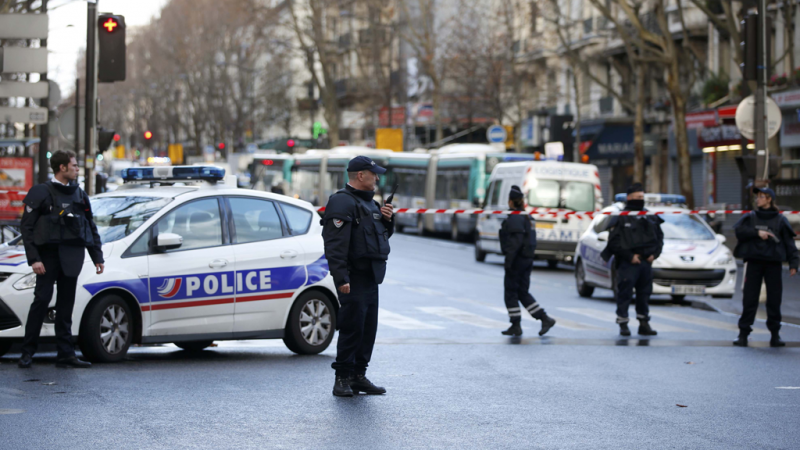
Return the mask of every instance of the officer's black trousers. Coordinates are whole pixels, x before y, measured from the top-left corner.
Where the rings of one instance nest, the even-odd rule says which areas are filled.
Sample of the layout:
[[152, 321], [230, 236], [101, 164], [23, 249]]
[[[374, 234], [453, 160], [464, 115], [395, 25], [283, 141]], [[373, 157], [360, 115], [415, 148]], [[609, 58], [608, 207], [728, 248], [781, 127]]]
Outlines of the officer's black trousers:
[[534, 318], [540, 319], [546, 313], [529, 292], [530, 282], [530, 278], [532, 270], [533, 259], [525, 258], [516, 258], [511, 264], [506, 266], [504, 280], [504, 298], [509, 317], [512, 324], [521, 322], [521, 310], [519, 304], [520, 302]]
[[750, 333], [755, 319], [759, 303], [762, 281], [766, 284], [767, 299], [766, 303], [767, 317], [767, 327], [772, 333], [780, 331], [782, 318], [780, 308], [782, 300], [782, 263], [750, 260], [746, 264], [745, 279], [743, 291], [743, 312], [738, 324], [741, 330]]
[[379, 289], [372, 272], [350, 272], [350, 294], [339, 293], [340, 308], [338, 313], [339, 331], [339, 337], [337, 347], [337, 357], [331, 368], [336, 369], [336, 374], [342, 376], [349, 376], [353, 374], [364, 374], [370, 361], [376, 337], [378, 320], [378, 305]]
[[653, 281], [652, 268], [651, 264], [646, 261], [637, 264], [633, 264], [628, 261], [622, 261], [617, 268], [617, 323], [629, 323], [628, 313], [629, 307], [633, 299], [633, 292], [635, 287], [636, 293], [636, 307], [637, 319], [642, 320], [649, 320], [649, 300], [652, 293], [652, 285]]
[[58, 354], [58, 359], [63, 359], [75, 356], [71, 332], [73, 311], [77, 282], [77, 277], [70, 277], [65, 275], [62, 269], [57, 250], [48, 250], [40, 249], [40, 257], [47, 273], [43, 275], [37, 275], [34, 293], [34, 300], [30, 308], [25, 329], [25, 335], [22, 349], [23, 353], [33, 356], [38, 346], [39, 335], [51, 301], [53, 296], [54, 282], [58, 285], [56, 304], [55, 330]]

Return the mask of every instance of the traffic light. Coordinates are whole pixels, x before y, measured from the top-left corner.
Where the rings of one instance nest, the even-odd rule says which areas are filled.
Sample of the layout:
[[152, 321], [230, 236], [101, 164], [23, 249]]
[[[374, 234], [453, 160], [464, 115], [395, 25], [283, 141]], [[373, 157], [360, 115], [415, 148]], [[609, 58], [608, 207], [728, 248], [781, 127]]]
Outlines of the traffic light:
[[[743, 79], [749, 81], [758, 79], [758, 68], [762, 59], [761, 53], [762, 41], [761, 43], [760, 21], [758, 15], [754, 14], [750, 14], [741, 21], [741, 40], [740, 45], [742, 49], [743, 63], [740, 65]], [[771, 19], [766, 16], [766, 47], [767, 63], [765, 79], [768, 79], [770, 75], [769, 71], [771, 50]]]
[[114, 134], [113, 139], [115, 142], [119, 142], [121, 140], [121, 136], [118, 134]]
[[98, 129], [98, 149], [99, 153], [105, 152], [110, 146], [115, 137], [118, 136], [114, 130], [107, 130], [102, 127]]
[[221, 151], [225, 149], [226, 146], [224, 142], [221, 142], [217, 144], [217, 149]]
[[289, 149], [293, 149], [294, 148], [296, 144], [295, 140], [291, 139], [288, 139], [286, 144]]
[[144, 132], [144, 137], [146, 141], [148, 141], [153, 138], [153, 133], [150, 131], [148, 130]]
[[98, 17], [98, 38], [99, 48], [98, 71], [98, 82], [109, 82], [124, 81], [126, 77], [126, 29], [124, 16], [109, 14], [103, 14]]

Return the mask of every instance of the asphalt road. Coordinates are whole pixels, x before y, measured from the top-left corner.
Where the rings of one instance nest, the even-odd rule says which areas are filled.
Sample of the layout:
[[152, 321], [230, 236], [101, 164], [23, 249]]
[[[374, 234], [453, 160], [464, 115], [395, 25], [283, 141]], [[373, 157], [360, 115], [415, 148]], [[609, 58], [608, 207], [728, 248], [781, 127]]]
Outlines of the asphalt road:
[[573, 273], [567, 266], [553, 271], [539, 265], [532, 275], [532, 294], [559, 322], [544, 339], [537, 336], [538, 322], [525, 318], [523, 338], [507, 338], [498, 333], [508, 325], [502, 298], [502, 263], [492, 255], [483, 263], [474, 262], [471, 245], [399, 234], [394, 238], [387, 281], [382, 287], [380, 330], [369, 377], [389, 390], [387, 395], [342, 399], [332, 397], [334, 345], [320, 356], [295, 356], [278, 341], [224, 342], [197, 355], [169, 346], [132, 348], [127, 362], [77, 370], [56, 370], [52, 353], [37, 355], [33, 370], [18, 370], [12, 353], [0, 359], [0, 449], [82, 448], [370, 448], [543, 448], [644, 448], [707, 449], [798, 448], [800, 437], [800, 326], [786, 325], [782, 334], [791, 347], [770, 349], [763, 321], [758, 323], [751, 348], [735, 348], [730, 343], [736, 336], [736, 316], [665, 304], [653, 306], [653, 325], [660, 333], [651, 339], [620, 338], [613, 320], [615, 308], [609, 291], [598, 290], [594, 299], [581, 299], [575, 291]]

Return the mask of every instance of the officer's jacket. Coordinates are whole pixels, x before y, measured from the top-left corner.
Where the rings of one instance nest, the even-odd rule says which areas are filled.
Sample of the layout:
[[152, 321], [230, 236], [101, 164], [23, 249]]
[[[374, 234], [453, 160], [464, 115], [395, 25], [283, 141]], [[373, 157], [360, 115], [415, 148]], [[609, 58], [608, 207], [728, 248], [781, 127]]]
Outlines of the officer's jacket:
[[[734, 251], [734, 255], [746, 261], [750, 260], [784, 262], [788, 261], [791, 268], [799, 269], [800, 263], [800, 255], [794, 241], [795, 233], [792, 229], [786, 217], [776, 210], [758, 210], [745, 215], [740, 219], [734, 227], [738, 242]], [[778, 242], [771, 238], [764, 240], [758, 236], [758, 230], [770, 231], [778, 238]]]
[[380, 211], [380, 205], [373, 200], [374, 193], [355, 189], [348, 185], [330, 197], [322, 221], [325, 252], [331, 274], [337, 287], [350, 283], [349, 273], [355, 271], [373, 273], [377, 283], [381, 283], [384, 277], [386, 263], [390, 250], [388, 241], [394, 231], [394, 218], [390, 221], [385, 220]]
[[651, 256], [658, 259], [663, 249], [664, 236], [660, 226], [663, 221], [660, 217], [650, 215], [646, 216], [612, 216], [609, 221], [607, 227], [610, 231], [607, 246], [600, 255], [606, 262], [614, 255], [617, 264], [631, 261], [634, 254], [638, 254], [643, 261]]
[[499, 235], [501, 250], [506, 259], [506, 265], [510, 264], [517, 258], [524, 258], [533, 259], [536, 246], [536, 235], [535, 230], [532, 225], [532, 217], [526, 214], [510, 215], [502, 222]]
[[[29, 266], [41, 261], [40, 252], [41, 246], [85, 246], [95, 264], [103, 264], [102, 243], [93, 219], [90, 202], [86, 193], [76, 184], [64, 185], [58, 183], [49, 182], [33, 186], [23, 201], [25, 207], [21, 221], [21, 232]], [[54, 196], [49, 190], [53, 188], [58, 196], [58, 205], [54, 204]], [[71, 262], [82, 266], [83, 260], [79, 261]]]

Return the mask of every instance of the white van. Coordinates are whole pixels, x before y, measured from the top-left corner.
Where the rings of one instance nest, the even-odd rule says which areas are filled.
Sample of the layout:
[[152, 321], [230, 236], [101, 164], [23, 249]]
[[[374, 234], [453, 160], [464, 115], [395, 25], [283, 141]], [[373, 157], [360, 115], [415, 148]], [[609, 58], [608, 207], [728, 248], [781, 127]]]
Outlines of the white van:
[[[597, 167], [589, 164], [562, 162], [548, 160], [544, 161], [500, 163], [492, 171], [484, 209], [489, 210], [508, 210], [508, 194], [512, 185], [518, 185], [524, 193], [528, 211], [534, 208], [547, 208], [577, 211], [599, 211], [602, 207], [601, 185]], [[549, 266], [554, 267], [560, 261], [570, 263], [574, 261], [576, 245], [582, 235], [592, 222], [592, 217], [558, 216], [536, 219], [537, 246], [535, 254], [537, 259], [547, 260]], [[499, 239], [500, 225], [507, 215], [481, 215], [478, 221], [475, 248], [475, 257], [477, 261], [484, 261], [487, 253], [502, 254]]]

